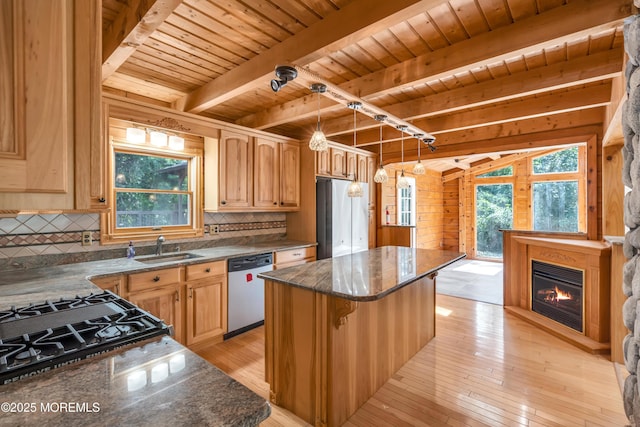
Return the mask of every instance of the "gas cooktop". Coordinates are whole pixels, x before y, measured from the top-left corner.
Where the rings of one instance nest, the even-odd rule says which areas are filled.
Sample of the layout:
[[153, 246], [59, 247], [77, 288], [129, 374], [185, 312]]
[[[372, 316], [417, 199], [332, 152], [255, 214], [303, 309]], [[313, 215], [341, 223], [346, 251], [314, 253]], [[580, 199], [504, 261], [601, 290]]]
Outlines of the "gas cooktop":
[[0, 384], [6, 384], [88, 358], [142, 340], [161, 335], [172, 334], [172, 329], [157, 318], [109, 291], [87, 296], [53, 301], [0, 311]]

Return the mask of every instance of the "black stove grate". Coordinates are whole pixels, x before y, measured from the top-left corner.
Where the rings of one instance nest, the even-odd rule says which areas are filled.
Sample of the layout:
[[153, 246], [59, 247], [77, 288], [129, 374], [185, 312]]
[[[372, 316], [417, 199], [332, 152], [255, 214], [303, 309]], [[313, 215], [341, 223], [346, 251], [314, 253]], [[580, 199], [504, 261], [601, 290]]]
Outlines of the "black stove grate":
[[155, 317], [109, 291], [98, 294], [32, 305], [0, 312], [0, 383], [6, 384], [71, 363], [78, 361], [142, 340], [161, 335], [171, 334], [171, 328]]

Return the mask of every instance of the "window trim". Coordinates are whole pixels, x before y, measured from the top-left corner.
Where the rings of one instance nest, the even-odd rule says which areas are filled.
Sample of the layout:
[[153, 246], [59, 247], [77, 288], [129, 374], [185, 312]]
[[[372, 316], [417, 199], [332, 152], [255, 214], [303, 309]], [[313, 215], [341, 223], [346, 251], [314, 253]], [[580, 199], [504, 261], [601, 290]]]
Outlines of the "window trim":
[[[110, 211], [101, 215], [101, 244], [125, 243], [131, 240], [136, 241], [146, 241], [155, 240], [160, 234], [170, 239], [204, 237], [203, 219], [203, 173], [202, 169], [203, 159], [203, 143], [197, 144], [202, 138], [185, 135], [185, 151], [176, 151], [128, 143], [124, 139], [124, 128], [112, 126], [110, 132], [107, 177], [107, 191], [110, 196]], [[190, 209], [191, 217], [191, 225], [184, 225], [157, 227], [142, 227], [116, 228], [116, 203], [115, 170], [115, 151], [126, 153], [164, 157], [187, 160], [189, 165], [188, 178], [189, 188], [188, 192], [191, 196], [191, 205]]]

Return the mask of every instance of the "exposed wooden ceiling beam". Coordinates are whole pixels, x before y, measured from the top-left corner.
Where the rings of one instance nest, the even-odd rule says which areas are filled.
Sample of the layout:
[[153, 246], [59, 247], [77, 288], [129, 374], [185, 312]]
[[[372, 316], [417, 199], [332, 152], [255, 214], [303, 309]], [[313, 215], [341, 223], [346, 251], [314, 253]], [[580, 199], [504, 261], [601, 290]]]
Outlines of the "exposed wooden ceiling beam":
[[[562, 113], [588, 108], [603, 106], [610, 104], [611, 88], [610, 82], [594, 86], [575, 88], [563, 93], [552, 93], [510, 102], [488, 107], [442, 115], [427, 119], [416, 120], [411, 123], [418, 128], [429, 129], [436, 137], [442, 133], [473, 128]], [[358, 132], [358, 139], [360, 147], [379, 143], [379, 130], [372, 129]]]
[[110, 26], [104, 30], [103, 36], [102, 67], [102, 77], [103, 81], [110, 77], [165, 20], [182, 2], [182, 0], [129, 0], [125, 6]]
[[364, 38], [379, 32], [433, 7], [446, 2], [445, 0], [395, 0], [391, 2], [384, 0], [355, 0], [297, 34], [287, 39], [261, 54], [247, 61], [197, 89], [177, 103], [175, 107], [194, 113], [200, 112], [249, 90], [257, 85], [261, 85], [273, 78], [274, 67], [279, 64], [307, 64]]
[[[586, 126], [595, 129], [591, 135], [602, 131], [601, 125], [603, 120], [603, 107], [560, 114], [548, 117], [542, 117], [466, 130], [445, 133], [438, 136], [437, 150], [432, 153], [426, 152], [423, 159], [466, 156], [477, 154], [526, 150], [538, 146], [543, 140], [536, 138], [536, 134], [558, 130], [567, 130], [562, 135], [568, 136], [577, 135], [584, 136], [583, 130]], [[395, 142], [383, 144], [383, 157], [385, 164], [401, 161], [400, 142]], [[412, 145], [409, 149], [405, 143], [404, 157], [406, 161], [416, 160], [417, 156], [417, 149]], [[571, 143], [584, 141], [572, 140]], [[558, 141], [555, 145], [563, 143]]]
[[[489, 65], [502, 60], [517, 57], [539, 49], [553, 47], [595, 30], [613, 28], [621, 25], [623, 19], [630, 14], [630, 6], [627, 0], [578, 0], [515, 23], [409, 60], [400, 63], [379, 71], [371, 73], [341, 84], [340, 88], [366, 100], [405, 87], [450, 76], [463, 71]], [[304, 99], [289, 102], [284, 109], [280, 107], [266, 112], [245, 117], [235, 123], [254, 128], [265, 129], [282, 123], [283, 118], [280, 114], [285, 110], [296, 109], [298, 116], [310, 115], [315, 113], [313, 104]], [[580, 16], [580, 19], [567, 19], [568, 16]]]

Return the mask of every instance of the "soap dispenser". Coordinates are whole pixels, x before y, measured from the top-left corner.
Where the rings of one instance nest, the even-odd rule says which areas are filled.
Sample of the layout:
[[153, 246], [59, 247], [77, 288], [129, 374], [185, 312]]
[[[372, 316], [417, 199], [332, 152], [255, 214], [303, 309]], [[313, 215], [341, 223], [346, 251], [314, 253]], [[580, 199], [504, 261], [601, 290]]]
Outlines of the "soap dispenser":
[[135, 251], [132, 240], [131, 242], [130, 240], [127, 250], [127, 258], [133, 259], [135, 255]]

